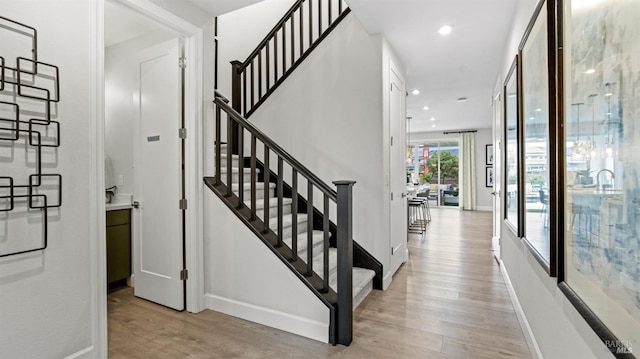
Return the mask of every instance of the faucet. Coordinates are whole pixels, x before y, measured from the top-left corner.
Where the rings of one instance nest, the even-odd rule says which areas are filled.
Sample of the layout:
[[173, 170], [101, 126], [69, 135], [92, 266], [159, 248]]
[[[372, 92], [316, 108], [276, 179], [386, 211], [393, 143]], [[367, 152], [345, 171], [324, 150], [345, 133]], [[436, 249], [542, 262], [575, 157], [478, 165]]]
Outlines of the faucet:
[[600, 174], [603, 172], [608, 172], [612, 175], [611, 176], [612, 183], [615, 178], [614, 172], [608, 169], [603, 169], [599, 171], [598, 170], [596, 177], [596, 189], [599, 190], [600, 188]]

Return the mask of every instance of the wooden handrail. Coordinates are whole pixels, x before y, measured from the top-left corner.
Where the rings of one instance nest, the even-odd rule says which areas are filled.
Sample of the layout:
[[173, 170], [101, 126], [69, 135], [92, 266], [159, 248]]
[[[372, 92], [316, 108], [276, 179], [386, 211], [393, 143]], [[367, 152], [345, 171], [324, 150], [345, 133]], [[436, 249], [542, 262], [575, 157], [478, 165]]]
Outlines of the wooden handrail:
[[237, 70], [241, 72], [245, 70], [250, 64], [253, 59], [257, 57], [260, 52], [277, 33], [277, 32], [281, 30], [287, 21], [303, 4], [307, 0], [297, 0], [273, 28], [258, 45]]
[[[236, 60], [232, 61], [232, 107], [247, 118], [251, 115], [318, 45], [350, 12], [350, 8], [343, 6], [343, 0], [297, 0], [292, 6], [243, 62]], [[335, 1], [339, 2], [337, 8], [331, 4]], [[303, 11], [309, 18], [304, 21]], [[327, 15], [325, 20], [323, 13]]]
[[299, 174], [306, 178], [325, 194], [335, 201], [337, 201], [337, 193], [328, 184], [323, 181], [286, 151], [252, 124], [244, 119], [241, 115], [232, 108], [225, 102], [226, 98], [216, 96], [214, 103], [231, 117], [235, 122], [239, 124], [267, 146], [272, 151], [283, 158], [289, 165], [297, 170]]

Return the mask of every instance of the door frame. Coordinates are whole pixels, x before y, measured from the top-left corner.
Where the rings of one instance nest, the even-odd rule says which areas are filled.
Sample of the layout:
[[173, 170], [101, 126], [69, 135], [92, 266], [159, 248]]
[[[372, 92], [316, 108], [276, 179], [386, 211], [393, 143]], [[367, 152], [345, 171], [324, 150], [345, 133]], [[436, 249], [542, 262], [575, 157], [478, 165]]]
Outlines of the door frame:
[[[203, 93], [202, 89], [203, 69], [203, 30], [147, 0], [111, 0], [154, 20], [172, 29], [184, 38], [185, 53], [188, 63], [185, 73], [185, 124], [188, 134], [185, 144], [185, 187], [188, 204], [185, 239], [186, 267], [189, 273], [186, 287], [187, 293], [186, 309], [190, 312], [199, 312], [204, 310], [204, 267], [203, 252], [202, 203], [203, 183], [197, 179], [203, 178], [202, 136], [203, 118]], [[92, 16], [91, 27], [91, 78], [93, 82], [91, 93], [91, 127], [93, 135], [91, 153], [92, 165], [90, 196], [91, 239], [90, 252], [92, 275], [91, 285], [93, 302], [92, 308], [93, 314], [92, 333], [94, 348], [100, 357], [107, 357], [108, 350], [107, 333], [105, 214], [104, 191], [104, 113], [104, 5], [106, 0], [92, 0], [90, 4]]]

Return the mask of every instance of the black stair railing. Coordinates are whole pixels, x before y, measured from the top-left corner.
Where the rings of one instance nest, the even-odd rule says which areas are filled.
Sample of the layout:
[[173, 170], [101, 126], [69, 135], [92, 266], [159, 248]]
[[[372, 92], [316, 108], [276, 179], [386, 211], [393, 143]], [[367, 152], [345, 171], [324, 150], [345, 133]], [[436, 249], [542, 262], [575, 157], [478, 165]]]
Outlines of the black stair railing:
[[267, 35], [244, 62], [238, 61], [232, 61], [232, 107], [247, 118], [253, 113], [335, 27], [351, 11], [342, 0], [297, 0], [271, 31]]
[[[222, 190], [229, 206], [235, 208], [248, 226], [265, 239], [275, 253], [279, 254], [299, 275], [308, 287], [316, 291], [331, 309], [330, 341], [335, 344], [350, 345], [352, 338], [352, 279], [353, 257], [352, 220], [352, 188], [355, 181], [334, 181], [337, 191], [323, 181], [228, 105], [228, 100], [216, 92], [215, 105], [215, 175], [212, 186]], [[285, 178], [291, 178], [292, 210], [291, 248], [284, 245], [283, 216], [283, 183]], [[306, 197], [307, 232], [307, 254], [305, 258], [298, 258], [298, 198], [301, 194]], [[329, 250], [331, 238], [330, 221], [331, 213], [335, 213], [336, 225], [337, 269], [337, 284], [335, 292], [329, 285]], [[322, 221], [323, 240], [322, 247], [322, 277], [314, 269], [313, 229], [314, 217]], [[245, 150], [249, 151], [250, 181], [246, 183], [243, 175]], [[277, 213], [270, 214], [270, 191], [275, 180], [274, 192], [277, 197]], [[262, 161], [262, 183], [258, 182], [258, 161]], [[262, 217], [257, 214], [258, 201], [263, 201]], [[222, 162], [223, 146], [227, 146], [226, 161]], [[277, 218], [276, 228], [271, 228], [270, 218]], [[232, 155], [230, 148], [238, 147], [238, 155]], [[258, 198], [258, 191], [264, 191], [263, 199]], [[276, 173], [275, 179], [270, 178], [272, 172]], [[238, 129], [237, 135], [232, 131], [234, 127]], [[318, 209], [313, 203], [321, 204]]]

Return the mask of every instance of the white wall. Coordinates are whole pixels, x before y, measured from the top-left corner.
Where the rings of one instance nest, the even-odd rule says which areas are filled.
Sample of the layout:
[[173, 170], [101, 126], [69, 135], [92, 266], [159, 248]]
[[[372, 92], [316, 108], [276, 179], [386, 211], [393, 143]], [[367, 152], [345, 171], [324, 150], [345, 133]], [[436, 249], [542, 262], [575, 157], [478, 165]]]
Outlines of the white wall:
[[[609, 358], [613, 356], [564, 295], [557, 287], [557, 279], [549, 277], [521, 240], [514, 235], [504, 223], [501, 229], [503, 270], [507, 273], [523, 312], [523, 316], [528, 324], [523, 327], [525, 334], [532, 334], [537, 344], [531, 348], [532, 353], [545, 358]], [[536, 4], [536, 0], [527, 0], [518, 2], [513, 25], [507, 46], [498, 83], [502, 85], [517, 51], [518, 46]]]
[[205, 259], [205, 303], [207, 308], [314, 339], [325, 342], [329, 341], [329, 309], [261, 242], [214, 193], [207, 189], [205, 193]]
[[[476, 202], [477, 210], [486, 211], [491, 211], [493, 204], [492, 187], [486, 187], [486, 170], [485, 146], [492, 143], [492, 129], [482, 128], [477, 130], [475, 142], [476, 154]], [[460, 134], [449, 134], [445, 135], [441, 132], [430, 132], [412, 133], [410, 139], [412, 144], [422, 143], [426, 141], [449, 140], [459, 140]]]
[[[95, 266], [89, 259], [96, 245], [95, 231], [89, 226], [96, 221], [90, 215], [90, 180], [92, 176], [92, 132], [91, 83], [92, 18], [92, 2], [84, 0], [46, 1], [2, 0], [0, 4], [2, 16], [33, 26], [38, 30], [38, 60], [59, 66], [61, 101], [57, 107], [58, 119], [61, 124], [61, 146], [55, 153], [55, 161], [47, 163], [46, 172], [63, 174], [62, 207], [49, 213], [49, 247], [43, 251], [0, 259], [0, 358], [61, 358], [69, 356], [97, 357], [100, 344], [92, 339], [93, 328], [99, 317], [91, 285]], [[0, 29], [0, 56], [13, 44], [1, 39], [5, 29]], [[4, 157], [0, 165], [3, 176], [7, 168]], [[26, 230], [37, 229], [40, 225], [32, 222]], [[7, 225], [3, 216], [0, 216], [0, 226]], [[15, 161], [21, 158], [17, 148]], [[16, 238], [4, 239], [10, 241]]]
[[[135, 71], [136, 65], [134, 60], [136, 53], [144, 49], [176, 37], [176, 35], [166, 30], [158, 30], [148, 34], [134, 39], [110, 46], [105, 49], [105, 155], [110, 158], [113, 168], [113, 180], [105, 179], [106, 184], [112, 183], [118, 186], [117, 190], [119, 194], [133, 194], [134, 184], [133, 157], [133, 128], [135, 117], [135, 110], [133, 97], [136, 87]], [[123, 176], [123, 185], [119, 184], [119, 176]]]

